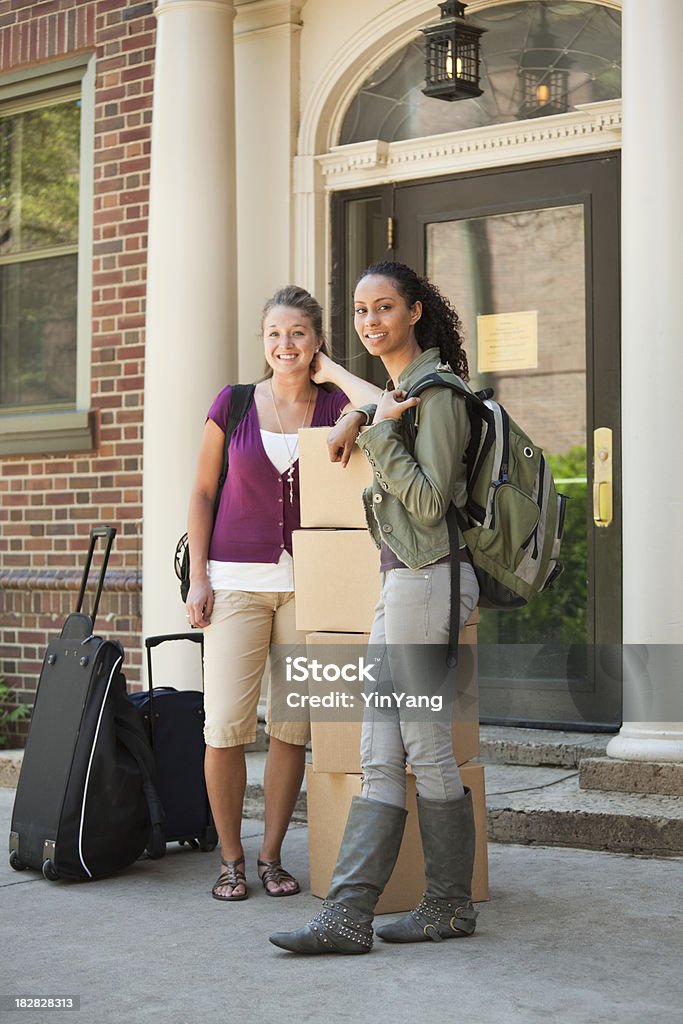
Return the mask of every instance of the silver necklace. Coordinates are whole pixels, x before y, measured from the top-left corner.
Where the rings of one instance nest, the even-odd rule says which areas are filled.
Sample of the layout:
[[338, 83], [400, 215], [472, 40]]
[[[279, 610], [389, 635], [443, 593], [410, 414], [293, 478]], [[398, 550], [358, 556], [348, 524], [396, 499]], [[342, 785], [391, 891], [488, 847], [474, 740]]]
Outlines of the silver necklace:
[[[288, 461], [287, 478], [289, 485], [289, 499], [290, 505], [293, 504], [293, 495], [294, 463], [298, 455], [298, 433], [293, 449], [290, 449], [288, 440], [280, 418], [275, 397], [272, 386], [272, 380], [269, 380], [270, 391], [277, 420], [280, 430], [288, 455]], [[305, 425], [309, 410], [313, 392], [311, 390], [308, 400], [301, 427]]]

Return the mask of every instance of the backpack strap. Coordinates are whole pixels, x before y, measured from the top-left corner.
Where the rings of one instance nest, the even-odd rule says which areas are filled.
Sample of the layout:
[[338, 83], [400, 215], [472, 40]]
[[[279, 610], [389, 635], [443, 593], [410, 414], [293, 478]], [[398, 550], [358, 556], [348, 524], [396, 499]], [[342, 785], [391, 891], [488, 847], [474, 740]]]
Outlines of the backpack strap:
[[472, 392], [463, 379], [451, 372], [446, 373], [434, 371], [414, 383], [409, 390], [408, 397], [417, 396], [430, 387], [446, 387], [462, 396], [472, 408], [476, 409], [477, 413], [486, 418], [489, 411], [483, 400], [482, 394], [490, 397], [487, 392], [481, 393]]
[[[470, 421], [472, 428], [472, 438], [465, 453], [465, 457], [469, 471], [481, 438], [481, 419], [490, 420], [490, 411], [484, 401], [484, 397], [490, 397], [487, 392], [480, 394], [472, 392], [464, 381], [453, 373], [446, 374], [435, 371], [418, 380], [409, 390], [408, 397], [418, 396], [431, 387], [446, 387], [463, 397], [470, 413]], [[449, 668], [456, 668], [458, 661], [460, 591], [459, 527], [462, 523], [457, 508], [451, 504], [445, 516], [449, 539], [451, 575], [451, 594], [449, 628], [449, 635], [446, 659]]]
[[214, 508], [214, 520], [218, 508], [223, 487], [227, 476], [229, 465], [229, 447], [232, 435], [237, 427], [246, 416], [254, 399], [255, 384], [239, 384], [232, 386], [230, 394], [230, 409], [226, 425], [223, 455], [223, 464], [221, 474], [219, 478]]
[[458, 663], [460, 588], [460, 572], [459, 539], [457, 513], [455, 506], [451, 504], [446, 515], [446, 522], [449, 536], [451, 579], [449, 634], [446, 659], [448, 668], [455, 668]]

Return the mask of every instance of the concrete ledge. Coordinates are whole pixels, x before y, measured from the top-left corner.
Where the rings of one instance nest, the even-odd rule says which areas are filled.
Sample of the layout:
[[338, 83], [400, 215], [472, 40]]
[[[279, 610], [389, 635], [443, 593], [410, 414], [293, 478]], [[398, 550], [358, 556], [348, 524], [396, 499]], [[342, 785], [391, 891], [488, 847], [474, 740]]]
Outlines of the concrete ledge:
[[656, 817], [639, 817], [609, 814], [593, 814], [579, 811], [545, 810], [505, 810], [488, 811], [488, 832], [490, 841], [543, 846], [563, 846], [577, 849], [596, 850], [662, 857], [683, 855], [683, 821]]
[[486, 780], [489, 839], [495, 842], [568, 847], [655, 856], [679, 856], [683, 854], [683, 799], [667, 796], [581, 790], [578, 785], [577, 774], [554, 769], [491, 765], [486, 767]]
[[645, 762], [621, 760], [608, 757], [582, 759], [579, 765], [579, 785], [581, 789], [633, 793], [656, 794], [664, 796], [683, 796], [683, 763], [667, 762]]
[[582, 758], [603, 756], [612, 734], [571, 732], [567, 731], [512, 728], [505, 726], [482, 726], [480, 730], [480, 761], [532, 766], [546, 766], [562, 768], [576, 768]]

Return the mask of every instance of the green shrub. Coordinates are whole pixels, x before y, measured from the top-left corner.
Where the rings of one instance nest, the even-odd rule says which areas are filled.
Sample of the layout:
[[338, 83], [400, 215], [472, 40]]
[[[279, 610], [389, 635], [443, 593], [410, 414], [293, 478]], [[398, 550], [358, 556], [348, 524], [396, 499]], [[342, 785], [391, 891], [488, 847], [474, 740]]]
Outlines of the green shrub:
[[28, 715], [30, 709], [27, 705], [18, 703], [13, 699], [14, 693], [7, 685], [4, 678], [0, 677], [0, 750], [7, 747], [12, 725]]

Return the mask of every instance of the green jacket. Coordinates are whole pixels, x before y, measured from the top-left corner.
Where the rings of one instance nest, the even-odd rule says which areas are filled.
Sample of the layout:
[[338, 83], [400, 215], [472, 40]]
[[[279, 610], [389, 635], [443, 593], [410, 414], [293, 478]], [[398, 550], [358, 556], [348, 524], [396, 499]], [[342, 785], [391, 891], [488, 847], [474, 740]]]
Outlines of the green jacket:
[[[383, 541], [411, 569], [421, 568], [449, 554], [450, 549], [445, 516], [451, 502], [461, 509], [466, 503], [466, 470], [464, 455], [470, 439], [470, 426], [465, 402], [448, 389], [434, 387], [424, 392], [417, 410], [414, 453], [405, 417], [372, 425], [360, 433], [356, 442], [367, 457], [375, 475], [374, 483], [362, 493], [368, 527], [377, 546]], [[398, 387], [406, 390], [441, 365], [438, 348], [431, 348], [421, 353], [400, 375]]]

